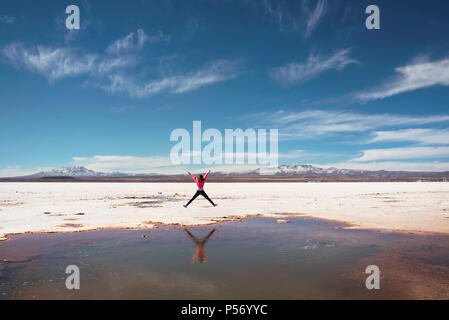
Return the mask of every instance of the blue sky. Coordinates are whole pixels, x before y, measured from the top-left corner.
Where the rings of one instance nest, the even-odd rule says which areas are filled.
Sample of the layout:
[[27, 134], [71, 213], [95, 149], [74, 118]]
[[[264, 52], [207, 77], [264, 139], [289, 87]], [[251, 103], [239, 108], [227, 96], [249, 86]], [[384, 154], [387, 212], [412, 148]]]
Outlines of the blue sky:
[[[307, 164], [363, 169], [449, 171], [449, 43], [446, 38], [449, 28], [449, 4], [446, 0], [418, 1], [348, 1], [310, 0], [285, 1], [253, 0], [163, 1], [49, 1], [2, 0], [0, 7], [0, 176], [14, 176], [62, 166], [81, 165], [101, 171], [152, 172], [175, 172], [187, 169], [170, 165], [169, 153], [174, 144], [169, 139], [171, 131], [177, 128], [192, 130], [192, 120], [202, 120], [203, 129], [279, 128], [279, 162], [287, 164]], [[65, 26], [65, 8], [71, 4], [79, 5], [81, 13], [81, 29], [69, 31]], [[381, 13], [381, 30], [367, 30], [365, 8], [371, 4], [379, 5]], [[240, 166], [212, 169], [237, 170]]]

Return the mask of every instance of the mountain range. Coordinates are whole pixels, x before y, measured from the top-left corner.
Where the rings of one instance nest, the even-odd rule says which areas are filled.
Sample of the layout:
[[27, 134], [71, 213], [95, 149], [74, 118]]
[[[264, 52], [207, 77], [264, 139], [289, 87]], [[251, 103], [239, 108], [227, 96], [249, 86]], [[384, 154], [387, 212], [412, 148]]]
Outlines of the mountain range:
[[[234, 173], [214, 172], [214, 176], [224, 178], [237, 178], [258, 179], [262, 178], [280, 180], [302, 180], [306, 179], [313, 180], [381, 180], [418, 180], [422, 179], [441, 180], [446, 181], [449, 177], [449, 172], [422, 172], [400, 171], [388, 171], [382, 170], [374, 171], [331, 168], [323, 168], [310, 165], [281, 165], [268, 171], [265, 169], [258, 169], [245, 172]], [[164, 175], [160, 174], [143, 174], [116, 172], [109, 173], [96, 171], [88, 169], [82, 166], [73, 166], [39, 172], [31, 175], [11, 178], [4, 178], [1, 180], [39, 180], [43, 179], [52, 180], [76, 179], [95, 180], [134, 179], [158, 179], [162, 180], [172, 178], [177, 179], [187, 176], [184, 174]]]

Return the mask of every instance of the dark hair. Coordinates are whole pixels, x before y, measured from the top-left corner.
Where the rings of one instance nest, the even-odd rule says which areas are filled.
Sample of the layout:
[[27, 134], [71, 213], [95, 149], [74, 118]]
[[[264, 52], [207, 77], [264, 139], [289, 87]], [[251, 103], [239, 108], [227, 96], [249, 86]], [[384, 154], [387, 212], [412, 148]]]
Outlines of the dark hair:
[[204, 179], [203, 174], [202, 176], [201, 174], [197, 176], [198, 181], [204, 181]]

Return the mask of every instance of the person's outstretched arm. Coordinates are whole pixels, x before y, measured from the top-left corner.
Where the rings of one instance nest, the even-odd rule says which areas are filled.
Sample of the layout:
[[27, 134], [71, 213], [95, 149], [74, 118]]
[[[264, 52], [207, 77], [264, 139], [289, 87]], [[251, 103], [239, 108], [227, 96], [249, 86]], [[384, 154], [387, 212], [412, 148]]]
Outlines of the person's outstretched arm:
[[204, 177], [204, 180], [206, 180], [211, 171], [212, 170], [209, 170]]
[[198, 242], [200, 240], [196, 238], [188, 229], [184, 229], [184, 230], [190, 237], [194, 242]]
[[188, 173], [192, 178], [195, 182], [197, 181], [195, 176], [193, 175], [189, 172]]
[[211, 232], [202, 240], [205, 242], [209, 240], [209, 239], [217, 229], [215, 228], [214, 227], [212, 231], [211, 229]]

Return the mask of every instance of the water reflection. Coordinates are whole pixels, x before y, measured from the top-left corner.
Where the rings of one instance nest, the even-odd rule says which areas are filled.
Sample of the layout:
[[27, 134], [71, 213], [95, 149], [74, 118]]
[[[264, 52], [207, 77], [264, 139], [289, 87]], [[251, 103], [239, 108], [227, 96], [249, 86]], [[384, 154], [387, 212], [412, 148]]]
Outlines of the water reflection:
[[208, 235], [201, 239], [199, 239], [195, 236], [186, 228], [184, 230], [189, 236], [195, 244], [196, 245], [196, 249], [192, 257], [191, 263], [206, 263], [208, 262], [204, 249], [205, 245], [210, 238], [214, 233], [216, 230], [216, 228], [214, 228], [210, 231]]

